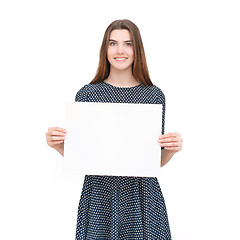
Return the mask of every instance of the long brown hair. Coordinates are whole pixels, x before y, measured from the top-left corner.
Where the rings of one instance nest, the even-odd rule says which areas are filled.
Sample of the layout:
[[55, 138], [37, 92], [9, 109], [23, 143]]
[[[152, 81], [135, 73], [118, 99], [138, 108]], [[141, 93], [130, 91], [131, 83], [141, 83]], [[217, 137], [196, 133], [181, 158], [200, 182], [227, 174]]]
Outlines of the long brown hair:
[[133, 76], [134, 76], [136, 80], [146, 86], [150, 86], [154, 84], [150, 80], [147, 64], [143, 45], [141, 37], [140, 32], [137, 26], [129, 20], [125, 19], [123, 20], [117, 20], [111, 23], [106, 30], [104, 36], [100, 51], [99, 63], [98, 68], [96, 74], [94, 78], [90, 83], [91, 84], [100, 82], [104, 80], [109, 76], [110, 70], [110, 64], [107, 58], [107, 52], [111, 31], [118, 29], [125, 29], [129, 31], [131, 36], [131, 39], [133, 43], [134, 53], [134, 59], [132, 67]]

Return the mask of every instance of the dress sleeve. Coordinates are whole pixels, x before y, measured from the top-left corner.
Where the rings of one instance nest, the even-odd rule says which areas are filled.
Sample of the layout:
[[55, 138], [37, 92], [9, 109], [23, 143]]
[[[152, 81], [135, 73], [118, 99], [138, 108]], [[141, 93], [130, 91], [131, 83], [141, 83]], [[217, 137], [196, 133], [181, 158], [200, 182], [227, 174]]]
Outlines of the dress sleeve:
[[86, 85], [82, 87], [77, 93], [75, 97], [75, 101], [78, 102], [86, 102], [88, 101], [87, 96], [87, 85]]
[[162, 107], [163, 105], [162, 110], [162, 134], [166, 133], [165, 132], [165, 113], [166, 105], [165, 100], [165, 96], [162, 92]]
[[[165, 113], [166, 107], [165, 96], [163, 92], [161, 90], [159, 93], [159, 104], [162, 104], [162, 136], [165, 132]], [[161, 150], [165, 149], [163, 148], [165, 147], [161, 147]]]

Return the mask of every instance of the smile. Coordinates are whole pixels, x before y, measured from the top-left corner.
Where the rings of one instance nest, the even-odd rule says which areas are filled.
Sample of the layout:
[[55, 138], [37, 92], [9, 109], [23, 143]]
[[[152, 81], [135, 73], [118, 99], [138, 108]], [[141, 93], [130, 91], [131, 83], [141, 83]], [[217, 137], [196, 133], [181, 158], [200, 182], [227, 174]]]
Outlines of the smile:
[[127, 58], [119, 57], [115, 57], [117, 58], [113, 58], [118, 61], [123, 61], [127, 60]]

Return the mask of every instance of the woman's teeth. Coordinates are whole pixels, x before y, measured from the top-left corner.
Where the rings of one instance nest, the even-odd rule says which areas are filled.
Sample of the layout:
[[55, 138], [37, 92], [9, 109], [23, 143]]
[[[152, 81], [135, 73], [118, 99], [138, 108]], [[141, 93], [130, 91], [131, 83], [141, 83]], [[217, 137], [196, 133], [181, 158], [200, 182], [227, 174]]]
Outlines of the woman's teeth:
[[115, 58], [115, 59], [120, 61], [128, 59], [126, 58]]

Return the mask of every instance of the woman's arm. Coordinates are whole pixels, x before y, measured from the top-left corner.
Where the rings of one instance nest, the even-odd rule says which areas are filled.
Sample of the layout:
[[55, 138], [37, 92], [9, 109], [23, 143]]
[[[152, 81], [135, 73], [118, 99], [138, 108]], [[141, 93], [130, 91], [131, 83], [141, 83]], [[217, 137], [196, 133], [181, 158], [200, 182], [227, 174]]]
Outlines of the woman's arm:
[[181, 138], [180, 133], [169, 133], [159, 136], [159, 142], [161, 147], [165, 147], [164, 148], [161, 153], [161, 167], [165, 165], [171, 159], [175, 153], [180, 151], [182, 148], [183, 143], [183, 139]]
[[175, 152], [163, 149], [162, 148], [161, 155], [161, 167], [162, 167], [166, 164], [167, 164], [168, 161], [172, 158], [175, 153]]

